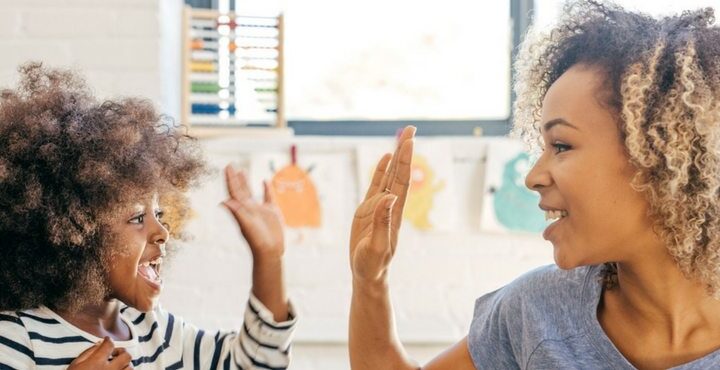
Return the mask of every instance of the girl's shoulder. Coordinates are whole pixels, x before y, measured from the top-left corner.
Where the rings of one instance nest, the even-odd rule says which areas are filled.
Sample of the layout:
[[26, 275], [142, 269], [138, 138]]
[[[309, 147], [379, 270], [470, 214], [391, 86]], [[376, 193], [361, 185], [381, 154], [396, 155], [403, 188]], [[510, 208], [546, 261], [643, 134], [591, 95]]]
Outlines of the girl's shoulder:
[[51, 325], [58, 325], [60, 323], [51, 312], [50, 310], [44, 307], [39, 307], [35, 308], [15, 311], [0, 311], [0, 327], [7, 328], [15, 328], [22, 327], [26, 332], [30, 328]]

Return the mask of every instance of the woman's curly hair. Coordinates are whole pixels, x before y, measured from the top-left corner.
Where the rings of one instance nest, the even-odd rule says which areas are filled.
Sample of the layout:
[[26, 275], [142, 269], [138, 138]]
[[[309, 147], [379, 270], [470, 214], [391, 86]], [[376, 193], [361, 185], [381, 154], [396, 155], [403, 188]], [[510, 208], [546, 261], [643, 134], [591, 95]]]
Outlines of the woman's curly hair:
[[47, 69], [37, 62], [20, 66], [20, 81], [17, 89], [0, 91], [0, 310], [17, 310], [45, 305], [71, 310], [105, 298], [109, 292], [106, 283], [110, 256], [117, 252], [109, 223], [121, 207], [156, 192], [163, 199], [170, 197], [174, 203], [166, 204], [176, 216], [171, 234], [178, 236], [178, 227], [187, 211], [187, 199], [182, 195], [204, 171], [204, 163], [194, 139], [186, 135], [169, 118], [159, 115], [150, 101], [132, 98], [99, 102], [94, 99], [82, 79], [71, 71]]
[[[517, 75], [514, 87], [517, 95], [514, 111], [515, 123], [513, 133], [522, 137], [535, 151], [543, 145], [540, 133], [540, 119], [542, 99], [552, 84], [573, 65], [582, 64], [598, 68], [604, 75], [604, 85], [597, 96], [615, 114], [628, 155], [637, 172], [632, 184], [635, 189], [644, 193], [650, 205], [650, 216], [654, 220], [656, 232], [666, 244], [669, 252], [685, 275], [704, 284], [712, 296], [720, 298], [720, 30], [714, 25], [714, 11], [708, 8], [659, 19], [643, 14], [627, 11], [615, 5], [587, 0], [565, 4], [564, 16], [552, 31], [544, 34], [532, 30], [521, 49], [515, 65]], [[616, 265], [607, 263], [604, 277], [608, 287], [616, 283]]]

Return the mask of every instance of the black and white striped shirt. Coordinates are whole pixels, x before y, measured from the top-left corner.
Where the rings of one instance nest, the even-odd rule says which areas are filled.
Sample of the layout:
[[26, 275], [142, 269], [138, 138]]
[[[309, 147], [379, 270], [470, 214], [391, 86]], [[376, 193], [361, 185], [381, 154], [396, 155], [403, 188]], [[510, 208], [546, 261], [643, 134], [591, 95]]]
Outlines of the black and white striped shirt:
[[[133, 356], [132, 364], [137, 369], [285, 369], [289, 366], [291, 338], [296, 324], [295, 314], [291, 314], [291, 320], [280, 323], [274, 322], [272, 313], [255, 297], [251, 296], [245, 312], [243, 328], [235, 332], [205, 332], [160, 308], [144, 313], [124, 305], [121, 309], [121, 318], [129, 326], [132, 336], [131, 340], [115, 342], [115, 346], [124, 348]], [[46, 307], [14, 312], [0, 312], [0, 370], [13, 369], [64, 369], [83, 352], [101, 339], [77, 328]]]

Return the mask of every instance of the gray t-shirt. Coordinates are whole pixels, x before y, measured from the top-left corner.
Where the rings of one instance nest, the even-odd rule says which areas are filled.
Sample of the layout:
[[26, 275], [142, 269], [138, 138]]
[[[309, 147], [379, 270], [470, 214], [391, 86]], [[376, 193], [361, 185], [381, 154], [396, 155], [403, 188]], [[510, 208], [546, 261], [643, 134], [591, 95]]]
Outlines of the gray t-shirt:
[[[631, 369], [636, 369], [622, 355], [605, 334], [597, 319], [596, 313], [602, 290], [600, 277], [601, 266], [588, 266], [566, 271], [552, 265], [533, 270], [504, 287], [477, 299], [468, 339], [470, 354], [477, 369]], [[672, 369], [720, 369], [720, 349], [704, 357]]]

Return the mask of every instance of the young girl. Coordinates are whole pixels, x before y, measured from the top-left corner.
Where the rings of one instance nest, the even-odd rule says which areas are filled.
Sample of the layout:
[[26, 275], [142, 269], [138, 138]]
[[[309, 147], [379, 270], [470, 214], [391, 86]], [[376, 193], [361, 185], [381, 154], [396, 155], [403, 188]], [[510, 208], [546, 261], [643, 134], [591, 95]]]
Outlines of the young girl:
[[205, 170], [195, 141], [156, 113], [150, 102], [137, 99], [96, 102], [80, 78], [70, 72], [44, 69], [40, 64], [23, 65], [18, 89], [1, 91], [0, 102], [0, 302], [0, 369], [162, 369], [199, 368], [283, 369], [288, 366], [290, 341], [295, 322], [282, 282], [284, 243], [280, 216], [268, 192], [263, 203], [253, 201], [244, 177], [228, 166], [225, 172], [230, 197], [224, 204], [233, 213], [253, 255], [253, 289], [243, 317], [244, 325], [235, 332], [205, 333], [159, 307], [157, 301], [162, 288], [162, 268], [167, 246], [179, 233], [188, 210], [183, 194]]
[[[526, 186], [540, 194], [540, 206], [554, 222], [543, 233], [553, 246], [556, 265], [540, 268], [477, 300], [468, 336], [426, 365], [423, 369], [720, 369], [720, 110], [720, 28], [713, 26], [713, 10], [705, 9], [659, 20], [594, 1], [576, 1], [566, 7], [564, 20], [547, 35], [525, 43], [517, 63], [515, 130], [542, 152], [526, 179]], [[354, 285], [350, 324], [350, 356], [353, 369], [415, 369], [396, 336], [388, 290], [387, 268], [394, 253], [409, 176], [413, 129], [405, 129], [399, 149], [389, 166], [387, 157], [381, 161], [365, 201], [358, 208], [352, 231], [350, 250]]]

